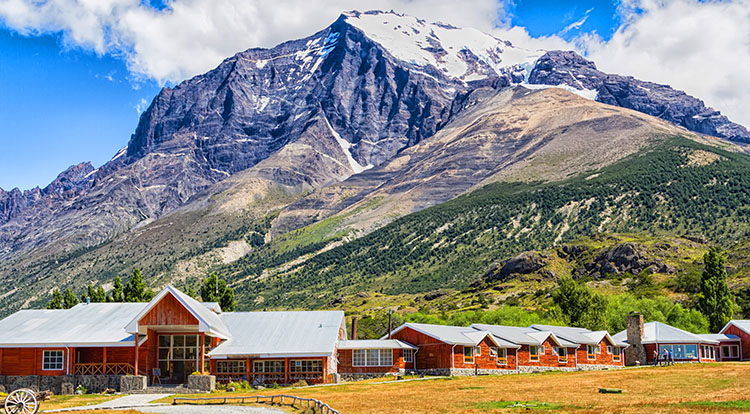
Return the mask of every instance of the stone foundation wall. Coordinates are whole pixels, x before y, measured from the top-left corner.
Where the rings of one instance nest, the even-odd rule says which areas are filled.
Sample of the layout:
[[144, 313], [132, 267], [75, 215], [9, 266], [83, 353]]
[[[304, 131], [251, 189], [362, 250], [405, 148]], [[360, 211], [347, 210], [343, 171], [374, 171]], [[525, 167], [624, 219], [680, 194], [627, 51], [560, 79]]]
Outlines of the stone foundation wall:
[[502, 369], [480, 369], [476, 370], [471, 368], [455, 368], [450, 370], [451, 376], [464, 376], [487, 375], [499, 375], [512, 374], [518, 372], [514, 370]]
[[402, 376], [406, 375], [406, 371], [402, 369], [398, 372], [380, 373], [340, 373], [341, 380], [346, 381], [356, 381], [377, 378], [382, 378], [396, 376]]
[[215, 390], [216, 386], [216, 377], [212, 375], [189, 375], [188, 378], [188, 388], [191, 389], [206, 392], [211, 392]]
[[120, 375], [94, 375], [90, 376], [80, 375], [48, 376], [43, 376], [34, 375], [30, 376], [0, 376], [0, 388], [4, 388], [6, 393], [22, 388], [27, 388], [37, 392], [48, 390], [58, 395], [63, 394], [72, 394], [79, 385], [85, 387], [89, 393], [100, 393], [108, 389], [120, 390]]
[[144, 391], [147, 387], [147, 377], [141, 376], [128, 375], [126, 376], [120, 376], [120, 384], [119, 388], [120, 392], [126, 393]]

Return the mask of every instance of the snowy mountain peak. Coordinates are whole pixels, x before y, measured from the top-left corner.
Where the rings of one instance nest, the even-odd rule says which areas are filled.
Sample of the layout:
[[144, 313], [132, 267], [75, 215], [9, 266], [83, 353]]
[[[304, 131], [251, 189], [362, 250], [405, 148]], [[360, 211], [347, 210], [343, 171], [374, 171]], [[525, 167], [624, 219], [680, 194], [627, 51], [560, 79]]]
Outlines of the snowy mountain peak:
[[352, 26], [362, 31], [365, 35], [385, 48], [393, 56], [416, 67], [427, 68], [431, 66], [444, 75], [462, 80], [466, 82], [506, 75], [510, 75], [514, 82], [521, 82], [526, 80], [537, 59], [543, 55], [546, 51], [524, 49], [473, 28], [459, 28], [441, 23], [430, 23], [414, 17], [393, 12], [372, 11], [364, 12], [353, 11], [343, 14], [344, 19]]

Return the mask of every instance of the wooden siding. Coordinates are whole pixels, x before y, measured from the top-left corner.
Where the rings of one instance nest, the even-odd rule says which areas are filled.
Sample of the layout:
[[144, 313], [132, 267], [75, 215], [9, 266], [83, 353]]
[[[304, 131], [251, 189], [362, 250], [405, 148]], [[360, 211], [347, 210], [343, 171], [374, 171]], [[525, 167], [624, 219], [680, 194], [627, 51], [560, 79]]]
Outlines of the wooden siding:
[[166, 295], [145, 315], [138, 322], [139, 326], [160, 326], [179, 325], [183, 326], [198, 325], [198, 321], [171, 293]]
[[343, 374], [360, 373], [398, 373], [400, 369], [405, 369], [406, 366], [403, 360], [403, 350], [399, 349], [393, 349], [393, 364], [390, 366], [353, 366], [353, 350], [349, 349], [338, 349], [338, 372]]
[[[437, 339], [414, 330], [410, 327], [406, 327], [392, 335], [392, 339], [398, 339], [419, 347], [419, 351], [415, 355], [416, 369], [420, 370], [431, 369], [440, 369], [451, 368], [451, 361], [452, 345], [442, 342]], [[456, 345], [456, 349], [461, 348]]]
[[[582, 344], [580, 346], [577, 350], [578, 365], [601, 365], [624, 366], [624, 348], [621, 348], [620, 357], [620, 361], [615, 361], [614, 356], [614, 344], [605, 337], [599, 342], [600, 352], [595, 354], [595, 360], [588, 359], [588, 345]], [[607, 347], [612, 345], [613, 349], [613, 353], [609, 353]]]
[[722, 333], [726, 334], [739, 336], [741, 342], [737, 344], [740, 346], [740, 355], [743, 360], [750, 360], [750, 335], [741, 329], [736, 326], [732, 324], [728, 326], [726, 330]]
[[[64, 348], [4, 348], [2, 351], [2, 361], [0, 364], [2, 368], [0, 375], [7, 375], [20, 376], [37, 375], [48, 376], [65, 375], [68, 368], [69, 356], [69, 352]], [[43, 351], [63, 351], [64, 359], [63, 370], [42, 370]], [[76, 348], [70, 348], [73, 352]]]
[[466, 362], [464, 357], [463, 346], [456, 346], [453, 354], [454, 368], [465, 369], [516, 369], [516, 353], [514, 348], [507, 349], [508, 358], [506, 363], [499, 365], [496, 357], [490, 356], [490, 347], [498, 347], [486, 336], [479, 345], [480, 351], [479, 357], [475, 355], [472, 362]]
[[558, 345], [549, 337], [543, 342], [544, 353], [541, 352], [541, 347], [540, 345], [538, 361], [532, 361], [530, 354], [530, 345], [523, 345], [518, 351], [518, 366], [541, 367], [564, 368], [572, 368], [576, 367], [576, 363], [575, 348], [567, 348], [567, 360], [561, 363], [559, 356], [553, 352], [553, 347]]

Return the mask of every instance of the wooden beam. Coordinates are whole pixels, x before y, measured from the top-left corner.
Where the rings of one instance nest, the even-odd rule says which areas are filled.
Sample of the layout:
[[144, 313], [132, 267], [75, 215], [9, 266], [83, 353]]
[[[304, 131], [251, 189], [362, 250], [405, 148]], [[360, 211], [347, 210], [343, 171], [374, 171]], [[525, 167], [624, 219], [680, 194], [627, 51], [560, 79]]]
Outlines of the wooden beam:
[[285, 370], [285, 384], [289, 384], [289, 358], [284, 358]]
[[3, 350], [4, 349], [0, 348], [0, 375], [3, 375]]
[[202, 332], [200, 336], [200, 363], [199, 372], [204, 373], [205, 373], [205, 367], [204, 369], [205, 363], [205, 333]]
[[246, 379], [251, 386], [253, 384], [253, 380], [251, 375], [252, 369], [251, 371], [250, 361], [251, 363], [250, 358], [246, 358]]
[[105, 347], [103, 347], [103, 375], [106, 375], [107, 373], [107, 348]]
[[135, 372], [134, 375], [139, 375], [139, 346], [138, 348], [139, 340], [139, 335], [136, 331], [135, 336], [135, 353], [134, 351], [135, 357], [134, 368]]

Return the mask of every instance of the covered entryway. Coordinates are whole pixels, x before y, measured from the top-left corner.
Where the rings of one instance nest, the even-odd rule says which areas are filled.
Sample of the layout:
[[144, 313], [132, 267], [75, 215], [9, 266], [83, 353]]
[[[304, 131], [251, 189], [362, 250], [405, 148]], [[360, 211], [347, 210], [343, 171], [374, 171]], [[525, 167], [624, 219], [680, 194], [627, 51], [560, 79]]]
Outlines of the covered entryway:
[[[201, 357], [201, 352], [207, 353], [211, 348], [211, 338], [205, 335], [187, 334], [159, 334], [158, 345], [158, 365], [160, 376], [159, 376], [161, 384], [179, 384], [186, 383], [188, 375], [200, 370]], [[208, 359], [203, 358], [204, 362], [203, 372], [208, 371]], [[200, 346], [201, 338], [203, 338], [203, 347]]]

